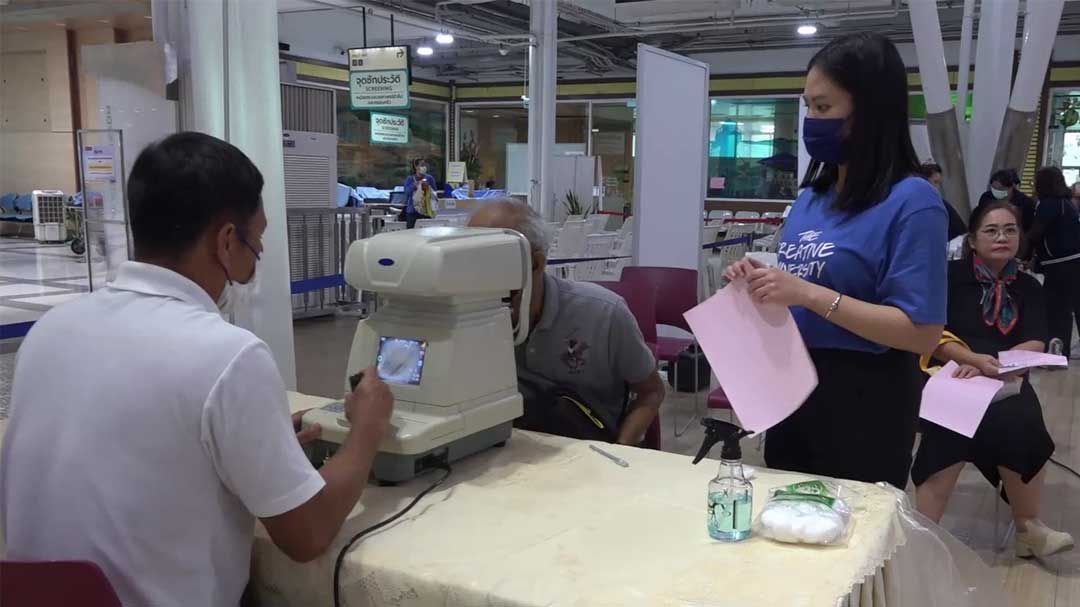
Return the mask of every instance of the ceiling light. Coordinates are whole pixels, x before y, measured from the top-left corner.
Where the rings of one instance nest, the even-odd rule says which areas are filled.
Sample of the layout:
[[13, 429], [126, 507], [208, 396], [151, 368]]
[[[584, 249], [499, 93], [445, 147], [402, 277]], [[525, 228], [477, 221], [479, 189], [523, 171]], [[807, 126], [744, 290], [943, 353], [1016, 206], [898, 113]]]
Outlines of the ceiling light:
[[433, 49], [429, 44], [424, 43], [418, 47], [416, 52], [420, 56], [430, 56], [434, 53]]
[[110, 24], [110, 21], [106, 19], [100, 19], [96, 21], [99, 23], [106, 24], [106, 25]]
[[435, 39], [437, 43], [444, 45], [452, 44], [454, 41], [454, 36], [446, 32], [441, 32], [436, 35]]
[[496, 118], [496, 119], [501, 117], [501, 115], [499, 114], [494, 114], [493, 113], [492, 118]]
[[801, 36], [812, 36], [816, 34], [818, 30], [817, 26], [813, 24], [802, 24], [797, 29], [797, 33]]

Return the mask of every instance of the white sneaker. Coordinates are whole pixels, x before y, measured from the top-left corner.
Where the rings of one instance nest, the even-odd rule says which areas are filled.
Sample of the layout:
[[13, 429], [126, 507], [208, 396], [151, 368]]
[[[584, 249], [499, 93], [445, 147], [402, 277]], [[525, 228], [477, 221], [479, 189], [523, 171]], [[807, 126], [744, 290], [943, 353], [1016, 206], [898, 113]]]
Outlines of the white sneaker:
[[1065, 532], [1054, 530], [1048, 527], [1038, 519], [1034, 519], [1028, 522], [1024, 531], [1017, 530], [1015, 547], [1016, 555], [1021, 558], [1040, 557], [1048, 556], [1071, 550], [1075, 544], [1071, 535]]

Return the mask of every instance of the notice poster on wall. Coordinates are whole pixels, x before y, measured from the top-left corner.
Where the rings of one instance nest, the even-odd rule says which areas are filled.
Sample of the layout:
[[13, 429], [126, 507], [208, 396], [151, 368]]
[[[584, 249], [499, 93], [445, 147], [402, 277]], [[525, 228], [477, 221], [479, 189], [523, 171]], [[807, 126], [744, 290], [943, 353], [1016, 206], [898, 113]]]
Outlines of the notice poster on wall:
[[84, 179], [89, 182], [108, 182], [113, 183], [117, 181], [117, 167], [115, 159], [115, 147], [110, 144], [102, 144], [98, 145], [83, 145], [82, 156], [84, 171]]
[[452, 183], [464, 183], [467, 179], [466, 162], [448, 162], [447, 178], [447, 182]]
[[371, 119], [370, 142], [374, 144], [387, 144], [394, 145], [407, 144], [410, 139], [409, 119], [405, 116], [372, 112], [370, 114]]

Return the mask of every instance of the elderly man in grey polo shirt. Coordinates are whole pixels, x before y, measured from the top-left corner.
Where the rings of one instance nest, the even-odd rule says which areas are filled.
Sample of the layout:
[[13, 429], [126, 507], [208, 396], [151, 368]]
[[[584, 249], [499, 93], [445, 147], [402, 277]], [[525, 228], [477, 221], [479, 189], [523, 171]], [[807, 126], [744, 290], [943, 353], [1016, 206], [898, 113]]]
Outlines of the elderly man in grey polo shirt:
[[[608, 427], [617, 428], [616, 441], [623, 444], [638, 444], [658, 413], [665, 391], [654, 356], [646, 344], [635, 319], [621, 297], [597, 285], [560, 279], [545, 272], [548, 244], [546, 223], [530, 206], [510, 199], [489, 202], [470, 219], [469, 226], [513, 229], [525, 235], [532, 247], [532, 294], [530, 306], [530, 334], [527, 342], [516, 350], [517, 372], [523, 384], [572, 390], [587, 403]], [[521, 293], [516, 292], [511, 297], [515, 324]], [[628, 392], [634, 396], [625, 407]]]

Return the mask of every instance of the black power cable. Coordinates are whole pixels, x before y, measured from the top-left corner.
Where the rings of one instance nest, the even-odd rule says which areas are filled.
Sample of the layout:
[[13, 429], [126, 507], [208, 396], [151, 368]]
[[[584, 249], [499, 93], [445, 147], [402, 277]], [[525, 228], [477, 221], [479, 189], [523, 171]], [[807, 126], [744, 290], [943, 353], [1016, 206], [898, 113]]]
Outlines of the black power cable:
[[1062, 468], [1076, 477], [1080, 479], [1080, 472], [1065, 464], [1053, 458], [1050, 458], [1050, 462]]
[[390, 517], [380, 522], [362, 530], [353, 536], [349, 540], [340, 550], [335, 562], [333, 578], [333, 607], [340, 607], [340, 572], [346, 555], [355, 543], [365, 536], [391, 524], [406, 514], [424, 497], [445, 482], [451, 473], [451, 467], [446, 462], [439, 462], [433, 465], [445, 471], [442, 476], [422, 491], [405, 507]]

